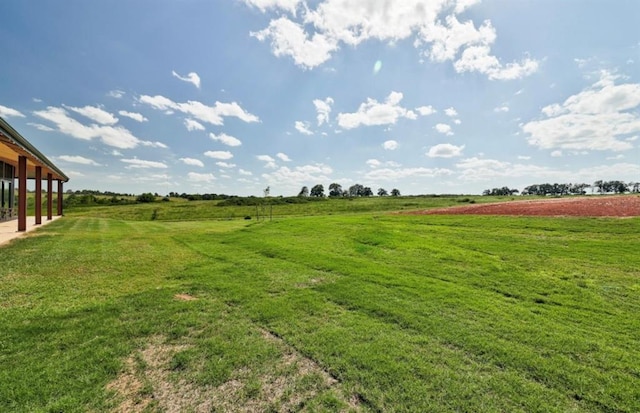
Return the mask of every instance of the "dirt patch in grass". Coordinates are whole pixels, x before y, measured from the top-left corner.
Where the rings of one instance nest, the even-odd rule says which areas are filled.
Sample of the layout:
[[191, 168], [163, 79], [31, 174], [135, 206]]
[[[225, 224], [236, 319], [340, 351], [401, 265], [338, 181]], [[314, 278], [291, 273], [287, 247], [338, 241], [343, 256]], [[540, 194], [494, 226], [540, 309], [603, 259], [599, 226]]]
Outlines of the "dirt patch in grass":
[[197, 300], [197, 298], [188, 294], [187, 294], [181, 293], [183, 294], [175, 294], [174, 297], [175, 299], [185, 301], [190, 301]]
[[186, 345], [164, 344], [162, 337], [153, 337], [144, 349], [137, 351], [126, 360], [124, 369], [116, 379], [107, 385], [107, 390], [114, 392], [117, 405], [114, 412], [146, 412], [150, 411], [177, 412], [201, 412], [222, 411], [226, 412], [303, 411], [327, 410], [322, 401], [314, 400], [321, 396], [329, 402], [332, 411], [360, 411], [358, 396], [345, 396], [341, 383], [312, 360], [300, 354], [272, 333], [261, 329], [262, 336], [281, 350], [283, 356], [266, 371], [254, 371], [250, 368], [242, 368], [235, 372], [232, 379], [218, 386], [200, 386], [179, 376], [171, 368], [171, 360], [178, 352], [191, 348]]
[[596, 195], [584, 197], [526, 200], [509, 202], [478, 204], [409, 212], [407, 214], [446, 214], [506, 215], [527, 216], [569, 216], [592, 217], [633, 217], [640, 216], [640, 196], [636, 195], [618, 196], [602, 196]]

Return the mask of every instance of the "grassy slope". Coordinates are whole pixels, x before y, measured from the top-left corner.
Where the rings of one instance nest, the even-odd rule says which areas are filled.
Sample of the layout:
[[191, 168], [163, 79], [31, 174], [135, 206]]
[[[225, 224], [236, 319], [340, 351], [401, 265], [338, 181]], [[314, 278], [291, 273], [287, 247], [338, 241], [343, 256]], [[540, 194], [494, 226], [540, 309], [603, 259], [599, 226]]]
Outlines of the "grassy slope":
[[[243, 221], [207, 222], [130, 222], [98, 218], [64, 218], [42, 229], [39, 236], [22, 239], [0, 249], [3, 260], [0, 276], [0, 341], [0, 411], [106, 410], [114, 405], [104, 386], [118, 374], [126, 357], [158, 334], [170, 342], [187, 343], [194, 346], [175, 356], [173, 374], [204, 386], [216, 386], [247, 372], [254, 383], [285, 351], [262, 338], [260, 330], [268, 330], [341, 380], [341, 390], [318, 387], [316, 395], [305, 403], [310, 410], [337, 410], [349, 395], [357, 395], [363, 410], [408, 411], [640, 411], [640, 323], [637, 318], [640, 292], [639, 220], [411, 216], [365, 215], [293, 218], [249, 224]], [[175, 293], [190, 293], [200, 300], [186, 302], [173, 299]]]

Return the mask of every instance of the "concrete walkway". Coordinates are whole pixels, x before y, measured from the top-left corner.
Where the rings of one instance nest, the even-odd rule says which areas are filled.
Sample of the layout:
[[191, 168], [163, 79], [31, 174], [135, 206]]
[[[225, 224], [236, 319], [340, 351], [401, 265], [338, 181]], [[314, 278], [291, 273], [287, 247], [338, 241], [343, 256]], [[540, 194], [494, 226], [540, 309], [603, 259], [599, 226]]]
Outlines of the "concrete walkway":
[[15, 220], [0, 222], [0, 246], [8, 243], [13, 239], [21, 236], [58, 219], [61, 216], [53, 216], [52, 220], [48, 221], [46, 216], [42, 217], [42, 225], [35, 225], [35, 216], [27, 216], [27, 227], [26, 231], [22, 232], [17, 231], [19, 221]]

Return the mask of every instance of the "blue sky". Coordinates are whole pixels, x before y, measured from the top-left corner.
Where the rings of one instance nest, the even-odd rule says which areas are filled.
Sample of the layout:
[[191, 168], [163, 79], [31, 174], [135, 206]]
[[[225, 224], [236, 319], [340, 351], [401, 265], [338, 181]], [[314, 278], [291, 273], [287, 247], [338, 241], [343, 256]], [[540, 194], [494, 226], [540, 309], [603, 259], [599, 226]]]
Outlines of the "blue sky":
[[347, 188], [356, 183], [374, 188], [398, 189], [404, 194], [447, 193], [481, 193], [484, 189], [505, 186], [520, 189], [534, 183], [609, 180], [639, 181], [640, 173], [640, 2], [633, 0], [596, 1], [418, 0], [108, 0], [8, 0], [0, 2], [0, 51], [0, 114], [72, 178], [65, 188], [108, 190], [129, 193], [155, 192], [220, 193], [258, 196], [269, 185], [272, 195], [296, 195], [301, 187], [336, 182]]

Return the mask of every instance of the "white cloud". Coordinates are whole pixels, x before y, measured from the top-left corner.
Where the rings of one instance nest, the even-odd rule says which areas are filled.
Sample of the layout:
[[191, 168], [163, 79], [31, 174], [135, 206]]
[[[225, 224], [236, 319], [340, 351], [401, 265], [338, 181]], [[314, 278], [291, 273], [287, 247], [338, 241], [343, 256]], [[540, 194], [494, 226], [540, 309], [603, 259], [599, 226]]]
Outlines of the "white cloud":
[[356, 113], [340, 113], [338, 116], [338, 124], [345, 129], [352, 129], [362, 125], [366, 126], [377, 125], [388, 125], [395, 124], [400, 117], [415, 119], [416, 114], [398, 105], [403, 98], [403, 93], [392, 91], [383, 104], [374, 99], [368, 98], [366, 102], [361, 104]]
[[451, 125], [439, 123], [434, 126], [434, 128], [435, 130], [440, 133], [443, 134], [450, 136], [454, 134], [453, 133], [451, 129]]
[[431, 178], [451, 175], [454, 172], [445, 168], [426, 168], [422, 167], [406, 168], [401, 168], [376, 168], [371, 170], [364, 174], [365, 179], [373, 181], [379, 181], [394, 182], [402, 179], [411, 178]]
[[283, 166], [270, 173], [263, 174], [262, 177], [273, 187], [283, 187], [291, 189], [298, 189], [303, 185], [308, 185], [311, 183], [326, 182], [331, 180], [330, 176], [333, 171], [330, 166], [322, 164], [314, 164], [310, 165], [305, 165], [292, 168]]
[[222, 168], [232, 168], [236, 167], [236, 164], [219, 161], [220, 162], [216, 162], [216, 166], [217, 165]]
[[214, 159], [227, 160], [233, 158], [233, 154], [231, 152], [227, 151], [208, 151], [203, 154], [206, 156]]
[[262, 162], [266, 162], [265, 163], [264, 167], [272, 169], [278, 168], [275, 162], [275, 159], [268, 155], [259, 155], [255, 157]]
[[277, 157], [281, 160], [285, 162], [290, 162], [291, 160], [286, 154], [279, 152], [281, 153], [277, 153], [276, 156]]
[[114, 149], [114, 150], [111, 151], [111, 155], [116, 156], [123, 156], [123, 154], [119, 151]]
[[561, 157], [563, 156], [563, 152], [560, 150], [554, 150], [556, 151], [552, 151], [550, 155], [552, 157]]
[[[301, 2], [280, 0], [245, 0], [246, 3], [257, 7], [264, 12], [275, 11], [278, 17], [272, 19], [265, 29], [250, 34], [260, 41], [269, 42], [274, 56], [290, 56], [296, 64], [304, 68], [314, 68], [326, 62], [343, 45], [355, 47], [368, 40], [393, 43], [413, 37], [415, 47], [425, 56], [436, 62], [455, 61], [457, 71], [478, 71], [486, 74], [493, 79], [504, 79], [521, 77], [537, 70], [537, 61], [526, 58], [523, 62], [503, 64], [494, 56], [490, 55], [490, 47], [496, 40], [497, 34], [490, 21], [485, 21], [477, 28], [473, 21], [459, 21], [457, 15], [479, 1], [475, 0], [440, 1], [408, 0], [379, 3], [368, 0], [328, 0], [302, 4], [300, 18], [296, 14], [296, 6]], [[483, 59], [472, 59], [472, 55], [482, 55]], [[280, 11], [288, 11], [290, 16], [283, 15]], [[482, 48], [480, 53], [476, 48]]]
[[324, 101], [319, 99], [314, 100], [313, 102], [316, 109], [317, 115], [317, 125], [320, 126], [324, 123], [329, 123], [330, 119], [329, 115], [332, 109], [331, 107], [335, 101], [331, 97], [327, 97]]
[[494, 112], [499, 113], [506, 113], [510, 110], [508, 106], [504, 105], [502, 106], [501, 106], [494, 108]]
[[527, 139], [530, 144], [544, 149], [591, 150], [604, 150], [621, 151], [630, 149], [634, 146], [625, 139], [631, 135], [640, 132], [640, 117], [637, 111], [631, 110], [640, 107], [640, 84], [632, 83], [615, 85], [615, 77], [608, 72], [603, 72], [599, 81], [581, 92], [566, 99], [562, 104], [554, 103], [543, 108], [542, 113], [547, 117], [522, 124], [521, 129], [530, 136]]
[[179, 75], [179, 74], [174, 71], [172, 71], [172, 75], [177, 78], [181, 80], [186, 82], [191, 83], [199, 89], [200, 87], [200, 83], [201, 81], [199, 76], [197, 73], [193, 72], [188, 73], [188, 75], [184, 77]]
[[462, 151], [466, 145], [457, 146], [446, 143], [443, 144], [438, 144], [430, 148], [427, 154], [427, 156], [432, 158], [437, 157], [448, 158], [460, 156], [462, 155]]
[[54, 123], [57, 128], [60, 132], [78, 139], [85, 140], [91, 140], [97, 137], [106, 145], [122, 149], [129, 149], [137, 147], [142, 142], [129, 131], [125, 128], [120, 126], [107, 126], [92, 124], [87, 126], [70, 117], [68, 113], [62, 108], [48, 106], [46, 110], [32, 112], [37, 116]]
[[263, 12], [269, 9], [282, 9], [294, 13], [298, 4], [299, 4], [301, 0], [243, 0], [246, 4], [257, 7]]
[[234, 147], [239, 146], [243, 143], [238, 139], [232, 136], [222, 133], [220, 135], [216, 135], [212, 133], [208, 134], [212, 140], [220, 142], [228, 146]]
[[188, 172], [187, 177], [190, 182], [201, 183], [207, 183], [215, 180], [216, 179], [214, 175], [210, 173], [202, 173]]
[[522, 160], [530, 160], [531, 158], [531, 156], [526, 156], [521, 155], [517, 156], [517, 159]]
[[49, 132], [54, 131], [54, 129], [50, 127], [37, 123], [26, 123], [31, 126], [32, 126], [41, 131]]
[[309, 128], [309, 124], [308, 122], [296, 121], [295, 124], [295, 129], [301, 133], [307, 135], [313, 135], [313, 133]]
[[67, 162], [80, 164], [87, 165], [100, 166], [100, 164], [91, 159], [80, 156], [63, 155], [56, 157], [60, 160]]
[[375, 159], [370, 159], [366, 161], [366, 164], [372, 168], [380, 167], [381, 163], [379, 160]]
[[445, 109], [445, 114], [450, 117], [456, 117], [458, 116], [458, 112], [452, 107], [448, 107], [450, 108]]
[[126, 167], [127, 169], [136, 168], [144, 169], [149, 168], [157, 168], [162, 169], [167, 168], [167, 165], [161, 162], [144, 160], [134, 158], [132, 159], [121, 159], [122, 162], [129, 164], [130, 165]]
[[427, 116], [436, 113], [436, 110], [432, 107], [434, 106], [428, 105], [430, 106], [425, 106], [417, 107], [416, 110], [421, 116]]
[[386, 150], [394, 150], [398, 148], [398, 142], [394, 140], [388, 140], [383, 143], [383, 148]]
[[247, 176], [252, 176], [253, 174], [249, 171], [247, 171], [243, 169], [239, 169], [238, 172], [240, 175]]
[[122, 116], [127, 117], [134, 120], [138, 122], [146, 122], [149, 120], [141, 114], [140, 113], [130, 112], [122, 110], [121, 110], [117, 113]]
[[519, 63], [511, 63], [504, 65], [500, 62], [498, 58], [490, 54], [490, 47], [483, 45], [481, 46], [473, 46], [465, 49], [460, 58], [454, 64], [454, 68], [458, 73], [471, 72], [476, 71], [487, 75], [490, 80], [509, 80], [518, 79], [535, 73], [539, 67], [539, 63], [535, 60], [528, 58]]
[[185, 103], [178, 103], [160, 95], [153, 96], [143, 95], [139, 99], [140, 102], [162, 111], [170, 111], [174, 110], [188, 115], [200, 121], [219, 126], [224, 125], [224, 117], [235, 117], [247, 123], [258, 122], [260, 121], [258, 117], [252, 114], [247, 112], [236, 102], [228, 103], [223, 103], [216, 101], [214, 106], [208, 106], [198, 101], [188, 101]]
[[206, 128], [200, 123], [194, 120], [189, 118], [185, 118], [184, 120], [184, 124], [187, 130], [190, 131], [194, 131], [198, 130], [202, 131]]
[[168, 147], [167, 145], [161, 142], [144, 141], [140, 141], [140, 144], [143, 146], [156, 148], [160, 148], [167, 149]]
[[25, 115], [18, 111], [18, 110], [1, 105], [0, 106], [0, 116], [5, 117], [25, 117]]
[[122, 98], [125, 94], [125, 92], [121, 90], [113, 90], [109, 92], [108, 91], [107, 96], [118, 99]]
[[201, 161], [197, 159], [185, 157], [186, 158], [180, 158], [179, 160], [183, 162], [184, 164], [192, 166], [204, 167], [204, 163]]
[[102, 125], [112, 125], [116, 124], [119, 120], [115, 116], [99, 107], [92, 106], [76, 107], [62, 105], [67, 109], [71, 110], [94, 121]]
[[494, 181], [500, 178], [510, 178], [525, 177], [528, 179], [558, 179], [564, 172], [545, 167], [527, 164], [521, 164], [506, 162], [490, 159], [483, 159], [474, 157], [462, 160], [455, 165], [460, 171], [459, 179], [472, 182], [483, 181]]

